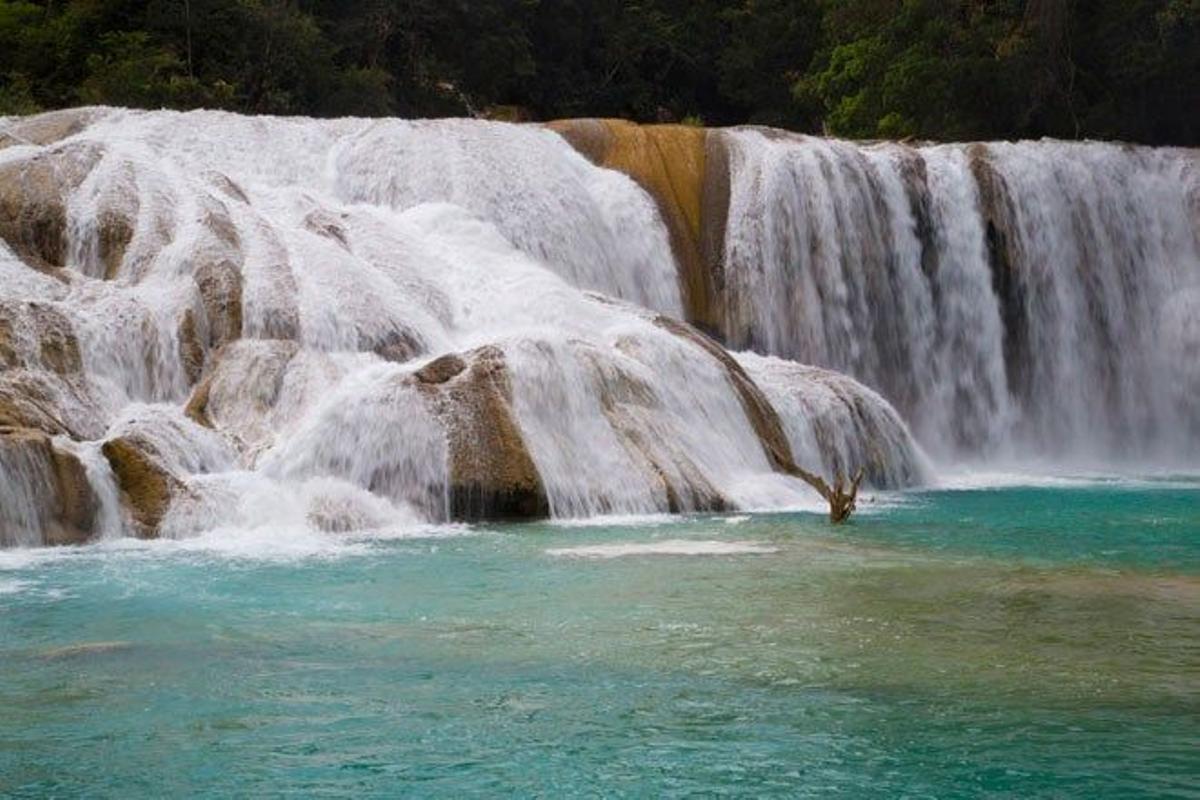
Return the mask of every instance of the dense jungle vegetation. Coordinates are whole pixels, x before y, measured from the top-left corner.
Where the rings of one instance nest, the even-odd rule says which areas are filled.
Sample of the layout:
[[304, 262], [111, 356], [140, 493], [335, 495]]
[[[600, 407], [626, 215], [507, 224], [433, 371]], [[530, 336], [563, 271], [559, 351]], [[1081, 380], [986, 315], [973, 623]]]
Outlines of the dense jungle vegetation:
[[181, 108], [212, 107], [252, 113], [317, 115], [482, 116], [528, 119], [591, 115], [721, 124], [760, 123], [859, 138], [987, 139], [1048, 136], [1118, 139], [1157, 144], [1200, 144], [1200, 0], [139, 0], [0, 0], [0, 115], [83, 104]]

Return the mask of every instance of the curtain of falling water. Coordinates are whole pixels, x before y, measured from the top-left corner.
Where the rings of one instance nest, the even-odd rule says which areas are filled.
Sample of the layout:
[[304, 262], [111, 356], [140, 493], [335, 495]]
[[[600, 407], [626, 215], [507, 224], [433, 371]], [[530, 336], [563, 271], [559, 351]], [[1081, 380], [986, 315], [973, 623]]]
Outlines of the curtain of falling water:
[[902, 411], [926, 446], [942, 456], [1003, 457], [1038, 456], [1060, 461], [1126, 461], [1132, 458], [1194, 460], [1200, 450], [1200, 369], [1195, 356], [1200, 345], [1200, 221], [1195, 153], [1100, 144], [1036, 143], [910, 147], [893, 144], [868, 145], [740, 130], [721, 134], [730, 152], [732, 189], [725, 254], [727, 328], [732, 344], [848, 372], [880, 391]]

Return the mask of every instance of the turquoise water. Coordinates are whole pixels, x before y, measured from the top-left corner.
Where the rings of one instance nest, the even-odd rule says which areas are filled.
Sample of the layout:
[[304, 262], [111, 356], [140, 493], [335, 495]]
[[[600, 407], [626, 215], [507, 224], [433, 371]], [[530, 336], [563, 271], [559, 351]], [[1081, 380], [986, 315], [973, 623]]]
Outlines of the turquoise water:
[[1174, 482], [928, 492], [882, 498], [847, 526], [833, 529], [814, 513], [438, 530], [407, 540], [220, 536], [191, 543], [114, 543], [75, 550], [0, 552], [0, 796], [458, 796], [469, 794], [539, 796], [1154, 797], [1200, 797], [1200, 482]]

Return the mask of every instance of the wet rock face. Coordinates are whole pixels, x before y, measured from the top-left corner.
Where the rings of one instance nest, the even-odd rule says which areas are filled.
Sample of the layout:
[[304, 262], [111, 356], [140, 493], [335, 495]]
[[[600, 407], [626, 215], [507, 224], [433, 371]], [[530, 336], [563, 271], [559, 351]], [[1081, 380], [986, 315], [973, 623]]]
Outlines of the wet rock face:
[[279, 394], [290, 365], [300, 350], [298, 343], [281, 340], [239, 340], [223, 347], [213, 356], [209, 371], [192, 392], [184, 408], [185, 415], [200, 426], [221, 431], [242, 450], [259, 451], [273, 439], [271, 418], [279, 399]]
[[133, 215], [122, 214], [110, 209], [103, 209], [98, 217], [98, 254], [104, 269], [104, 277], [109, 280], [114, 279], [119, 272], [126, 251], [134, 235]]
[[1004, 178], [994, 167], [987, 145], [974, 143], [967, 150], [972, 174], [976, 182], [980, 207], [979, 211], [985, 224], [987, 252], [992, 275], [993, 290], [998, 298], [1004, 326], [1004, 358], [1009, 385], [1018, 396], [1028, 397], [1030, 389], [1026, 365], [1030, 362], [1030, 345], [1025, 334], [1029, 326], [1027, 301], [1022, 283], [1017, 274], [1018, 266], [1026, 260], [1020, 249], [1020, 238], [1014, 222], [1016, 210]]
[[70, 191], [79, 186], [101, 156], [100, 148], [93, 145], [68, 144], [25, 160], [16, 160], [0, 165], [0, 236], [27, 265], [43, 271], [52, 271], [65, 266], [67, 254], [67, 222], [66, 199]]
[[0, 546], [81, 544], [93, 535], [99, 503], [82, 464], [74, 454], [55, 445], [51, 437], [41, 431], [0, 426], [0, 477], [6, 484], [8, 502], [0, 510]]
[[181, 319], [178, 330], [179, 348], [179, 357], [189, 384], [193, 385], [200, 380], [205, 364], [205, 349], [201, 341], [197, 329], [195, 313], [190, 309], [186, 309]]
[[107, 113], [104, 109], [80, 108], [47, 112], [30, 117], [15, 119], [0, 133], [0, 150], [10, 147], [25, 145], [44, 146], [53, 144], [83, 131], [94, 121]]
[[206, 263], [197, 268], [194, 279], [199, 290], [208, 321], [208, 347], [217, 348], [241, 336], [243, 318], [242, 295], [242, 278], [238, 266], [230, 259]]
[[78, 342], [72, 324], [61, 311], [48, 303], [0, 300], [0, 369], [24, 368], [31, 369], [44, 369], [63, 376], [78, 374], [83, 366]]
[[450, 454], [450, 514], [453, 519], [468, 521], [484, 519], [528, 519], [548, 516], [549, 507], [545, 489], [516, 421], [512, 408], [512, 391], [503, 353], [499, 348], [487, 346], [461, 355], [447, 355], [433, 361], [415, 374], [415, 382], [426, 398], [427, 405], [445, 429]]
[[561, 120], [548, 124], [594, 164], [626, 173], [652, 197], [668, 230], [673, 253], [679, 268], [680, 287], [688, 321], [715, 335], [722, 330], [720, 291], [720, 263], [723, 253], [723, 235], [729, 195], [728, 162], [719, 134], [701, 128], [681, 125], [640, 125], [622, 120]]
[[0, 371], [0, 425], [38, 430], [52, 435], [65, 434], [77, 439], [94, 439], [103, 435], [104, 423], [97, 410], [97, 402], [88, 389], [76, 375], [66, 379], [48, 371], [17, 368]]
[[714, 341], [688, 324], [660, 315], [654, 319], [655, 324], [705, 351], [722, 365], [737, 393], [747, 416], [764, 449], [770, 463], [774, 469], [787, 472], [794, 468], [793, 454], [777, 412], [760, 389], [736, 360]]
[[468, 364], [462, 357], [456, 354], [450, 354], [437, 358], [416, 372], [416, 376], [421, 383], [426, 384], [441, 385], [460, 374], [467, 369]]
[[881, 396], [853, 379], [836, 372], [743, 352], [736, 358], [777, 412], [797, 463], [802, 467], [827, 476], [852, 476], [861, 468], [868, 484], [877, 488], [899, 488], [922, 484], [927, 479], [925, 459], [903, 420]]
[[123, 504], [129, 509], [135, 524], [135, 532], [143, 538], [153, 538], [158, 535], [159, 527], [175, 495], [183, 491], [183, 485], [161, 462], [152, 444], [135, 435], [128, 435], [112, 439], [104, 443], [102, 450], [111, 467], [121, 493]]
[[712, 483], [687, 453], [668, 437], [660, 436], [648, 420], [661, 410], [661, 404], [654, 387], [598, 352], [588, 354], [595, 374], [604, 416], [633, 459], [642, 469], [648, 480], [658, 484], [659, 490], [666, 500], [669, 513], [718, 513], [730, 510], [735, 506]]

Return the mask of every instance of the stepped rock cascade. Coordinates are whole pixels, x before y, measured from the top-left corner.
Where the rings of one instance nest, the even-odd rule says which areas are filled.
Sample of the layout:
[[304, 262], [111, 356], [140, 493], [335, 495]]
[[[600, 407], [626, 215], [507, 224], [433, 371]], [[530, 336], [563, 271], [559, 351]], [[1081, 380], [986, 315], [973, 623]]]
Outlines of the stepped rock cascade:
[[1195, 465], [1200, 457], [1200, 159], [1197, 152], [1094, 143], [1033, 142], [913, 147], [889, 143], [861, 145], [754, 129], [710, 131], [727, 151], [730, 187], [722, 257], [708, 266], [721, 280], [722, 333], [727, 344], [846, 372], [878, 390], [901, 411], [929, 452], [944, 458], [1042, 458], [1061, 463], [1145, 463]]
[[456, 120], [426, 122], [252, 118], [214, 112], [141, 112], [96, 108], [0, 120], [0, 546], [72, 543], [103, 537], [209, 535], [288, 538], [367, 531], [387, 533], [443, 521], [820, 506], [820, 499], [788, 466], [818, 469], [869, 455], [876, 486], [904, 485], [922, 480], [921, 458], [902, 421], [874, 393], [848, 379], [736, 359], [680, 318], [689, 287], [672, 254], [678, 235], [653, 198], [629, 176], [591, 164], [558, 134], [542, 127]]

